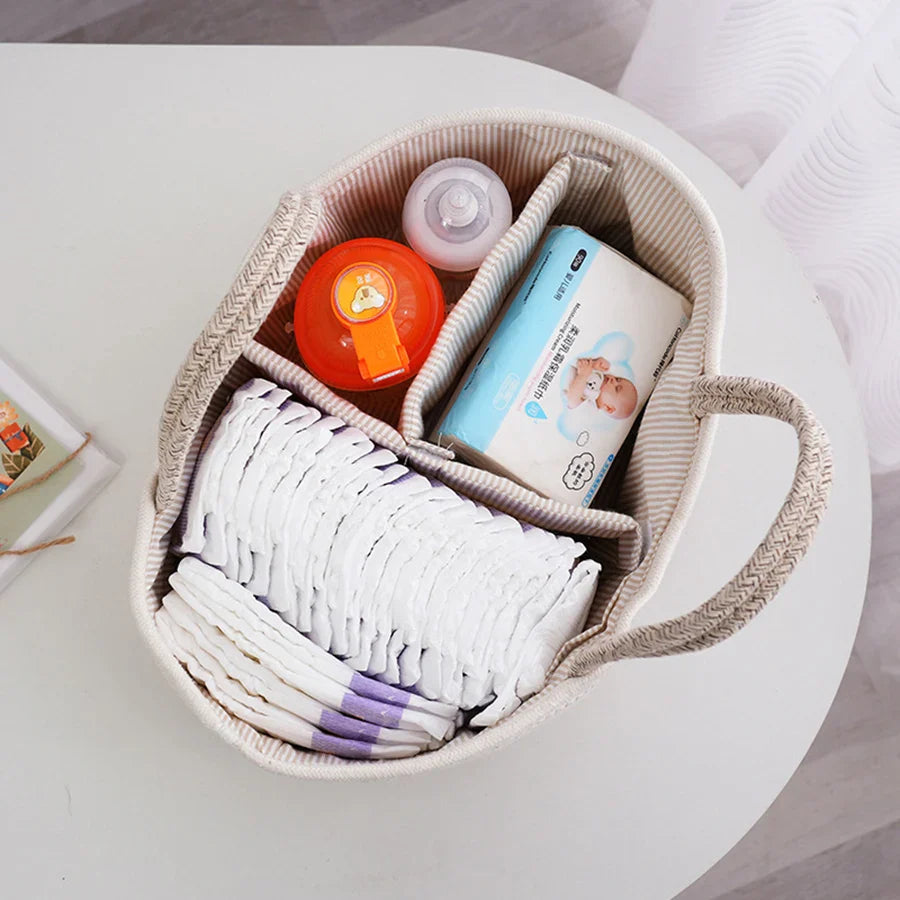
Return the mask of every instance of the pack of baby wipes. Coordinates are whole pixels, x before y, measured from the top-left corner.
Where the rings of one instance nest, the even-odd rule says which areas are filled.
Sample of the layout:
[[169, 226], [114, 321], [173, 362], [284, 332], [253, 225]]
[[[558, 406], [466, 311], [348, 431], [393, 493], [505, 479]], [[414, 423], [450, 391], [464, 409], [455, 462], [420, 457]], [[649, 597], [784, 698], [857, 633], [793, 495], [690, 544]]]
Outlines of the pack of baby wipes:
[[591, 504], [632, 426], [672, 356], [676, 343], [689, 322], [690, 306], [682, 295], [617, 251], [575, 226], [552, 227], [465, 375], [432, 439], [477, 465], [513, 479], [553, 499], [587, 507]]

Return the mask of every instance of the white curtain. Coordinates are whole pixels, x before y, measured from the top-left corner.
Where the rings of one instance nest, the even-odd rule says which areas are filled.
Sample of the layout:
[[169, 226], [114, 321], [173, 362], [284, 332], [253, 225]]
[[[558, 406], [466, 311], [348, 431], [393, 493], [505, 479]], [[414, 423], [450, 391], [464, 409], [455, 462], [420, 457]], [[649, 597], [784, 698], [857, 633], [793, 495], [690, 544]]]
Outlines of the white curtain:
[[900, 0], [655, 0], [618, 88], [619, 94], [668, 124], [721, 164], [760, 206], [798, 256], [833, 321], [845, 349], [864, 411], [874, 471], [900, 468]]

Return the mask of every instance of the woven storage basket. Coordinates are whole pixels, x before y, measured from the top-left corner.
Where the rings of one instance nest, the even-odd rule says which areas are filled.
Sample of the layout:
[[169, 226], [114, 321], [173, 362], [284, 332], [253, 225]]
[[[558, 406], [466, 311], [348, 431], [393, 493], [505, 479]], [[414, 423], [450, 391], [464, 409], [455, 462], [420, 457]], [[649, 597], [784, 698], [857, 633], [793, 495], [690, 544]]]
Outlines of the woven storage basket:
[[[460, 761], [511, 740], [595, 687], [601, 665], [627, 657], [659, 656], [696, 650], [720, 642], [746, 624], [778, 591], [808, 547], [826, 505], [831, 477], [831, 455], [826, 435], [804, 403], [783, 387], [756, 379], [719, 375], [719, 347], [725, 307], [725, 256], [718, 228], [703, 198], [678, 170], [648, 145], [603, 123], [531, 110], [488, 110], [429, 120], [404, 129], [353, 156], [299, 192], [286, 194], [178, 373], [161, 418], [158, 464], [142, 503], [130, 590], [138, 624], [166, 673], [202, 721], [263, 766], [296, 776], [336, 779], [370, 778], [422, 771]], [[396, 761], [351, 761], [298, 749], [233, 718], [191, 678], [161, 642], [153, 619], [177, 561], [168, 546], [203, 439], [235, 387], [254, 374], [263, 374], [329, 413], [340, 416], [420, 470], [474, 498], [547, 529], [578, 535], [605, 567], [585, 630], [560, 650], [545, 688], [499, 724], [477, 733], [465, 730], [439, 750]], [[428, 424], [480, 341], [547, 225], [577, 224], [622, 251], [682, 293], [693, 305], [692, 319], [647, 406], [613, 512], [578, 508], [546, 499], [507, 480], [463, 464], [425, 440]], [[445, 291], [456, 303], [426, 363], [412, 383], [374, 394], [338, 396], [302, 368], [289, 327], [296, 288], [314, 260], [334, 244], [363, 235], [398, 239], [403, 197], [417, 174], [430, 163], [447, 156], [472, 156], [494, 168], [509, 187], [517, 217], [511, 229], [492, 251], [472, 281], [446, 281]], [[693, 612], [656, 624], [630, 629], [630, 620], [656, 589], [691, 510], [704, 471], [718, 414], [752, 414], [777, 418], [796, 428], [800, 456], [788, 496], [756, 551], [733, 580]]]

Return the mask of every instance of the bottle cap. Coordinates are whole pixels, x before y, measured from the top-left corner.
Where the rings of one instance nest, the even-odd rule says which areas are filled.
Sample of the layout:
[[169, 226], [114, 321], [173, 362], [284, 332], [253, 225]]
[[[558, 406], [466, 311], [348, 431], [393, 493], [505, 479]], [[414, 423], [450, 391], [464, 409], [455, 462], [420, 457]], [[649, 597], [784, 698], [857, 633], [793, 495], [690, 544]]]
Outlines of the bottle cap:
[[312, 266], [298, 289], [294, 318], [294, 334], [303, 361], [317, 378], [336, 388], [354, 391], [384, 388], [410, 378], [421, 368], [444, 320], [444, 300], [440, 284], [428, 265], [402, 244], [378, 238], [363, 238], [342, 243], [323, 254]]

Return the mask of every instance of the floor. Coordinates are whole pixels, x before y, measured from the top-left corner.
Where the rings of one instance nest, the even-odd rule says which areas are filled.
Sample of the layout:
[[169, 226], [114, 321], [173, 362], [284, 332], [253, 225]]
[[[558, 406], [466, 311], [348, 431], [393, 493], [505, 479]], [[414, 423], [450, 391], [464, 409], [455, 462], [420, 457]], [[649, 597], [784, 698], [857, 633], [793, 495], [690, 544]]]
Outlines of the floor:
[[566, 16], [548, 14], [549, 7], [541, 0], [366, 0], [216, 0], [4, 0], [0, 7], [0, 41], [48, 41], [105, 43], [328, 44], [437, 44], [484, 50], [530, 59], [611, 89], [616, 85], [642, 26], [650, 0], [567, 0]]
[[[843, 683], [828, 718], [801, 767], [767, 813], [729, 855], [680, 896], [679, 900], [768, 900], [775, 897], [802, 900], [896, 900], [900, 895], [900, 645], [895, 637], [900, 631], [900, 473], [873, 476], [874, 513], [872, 561], [867, 599], [857, 640]], [[566, 15], [543, 0], [281, 0], [5, 0], [0, 7], [0, 41], [40, 41], [136, 43], [437, 44], [479, 49], [525, 58], [564, 71], [613, 90], [639, 34], [651, 0], [566, 0]]]

